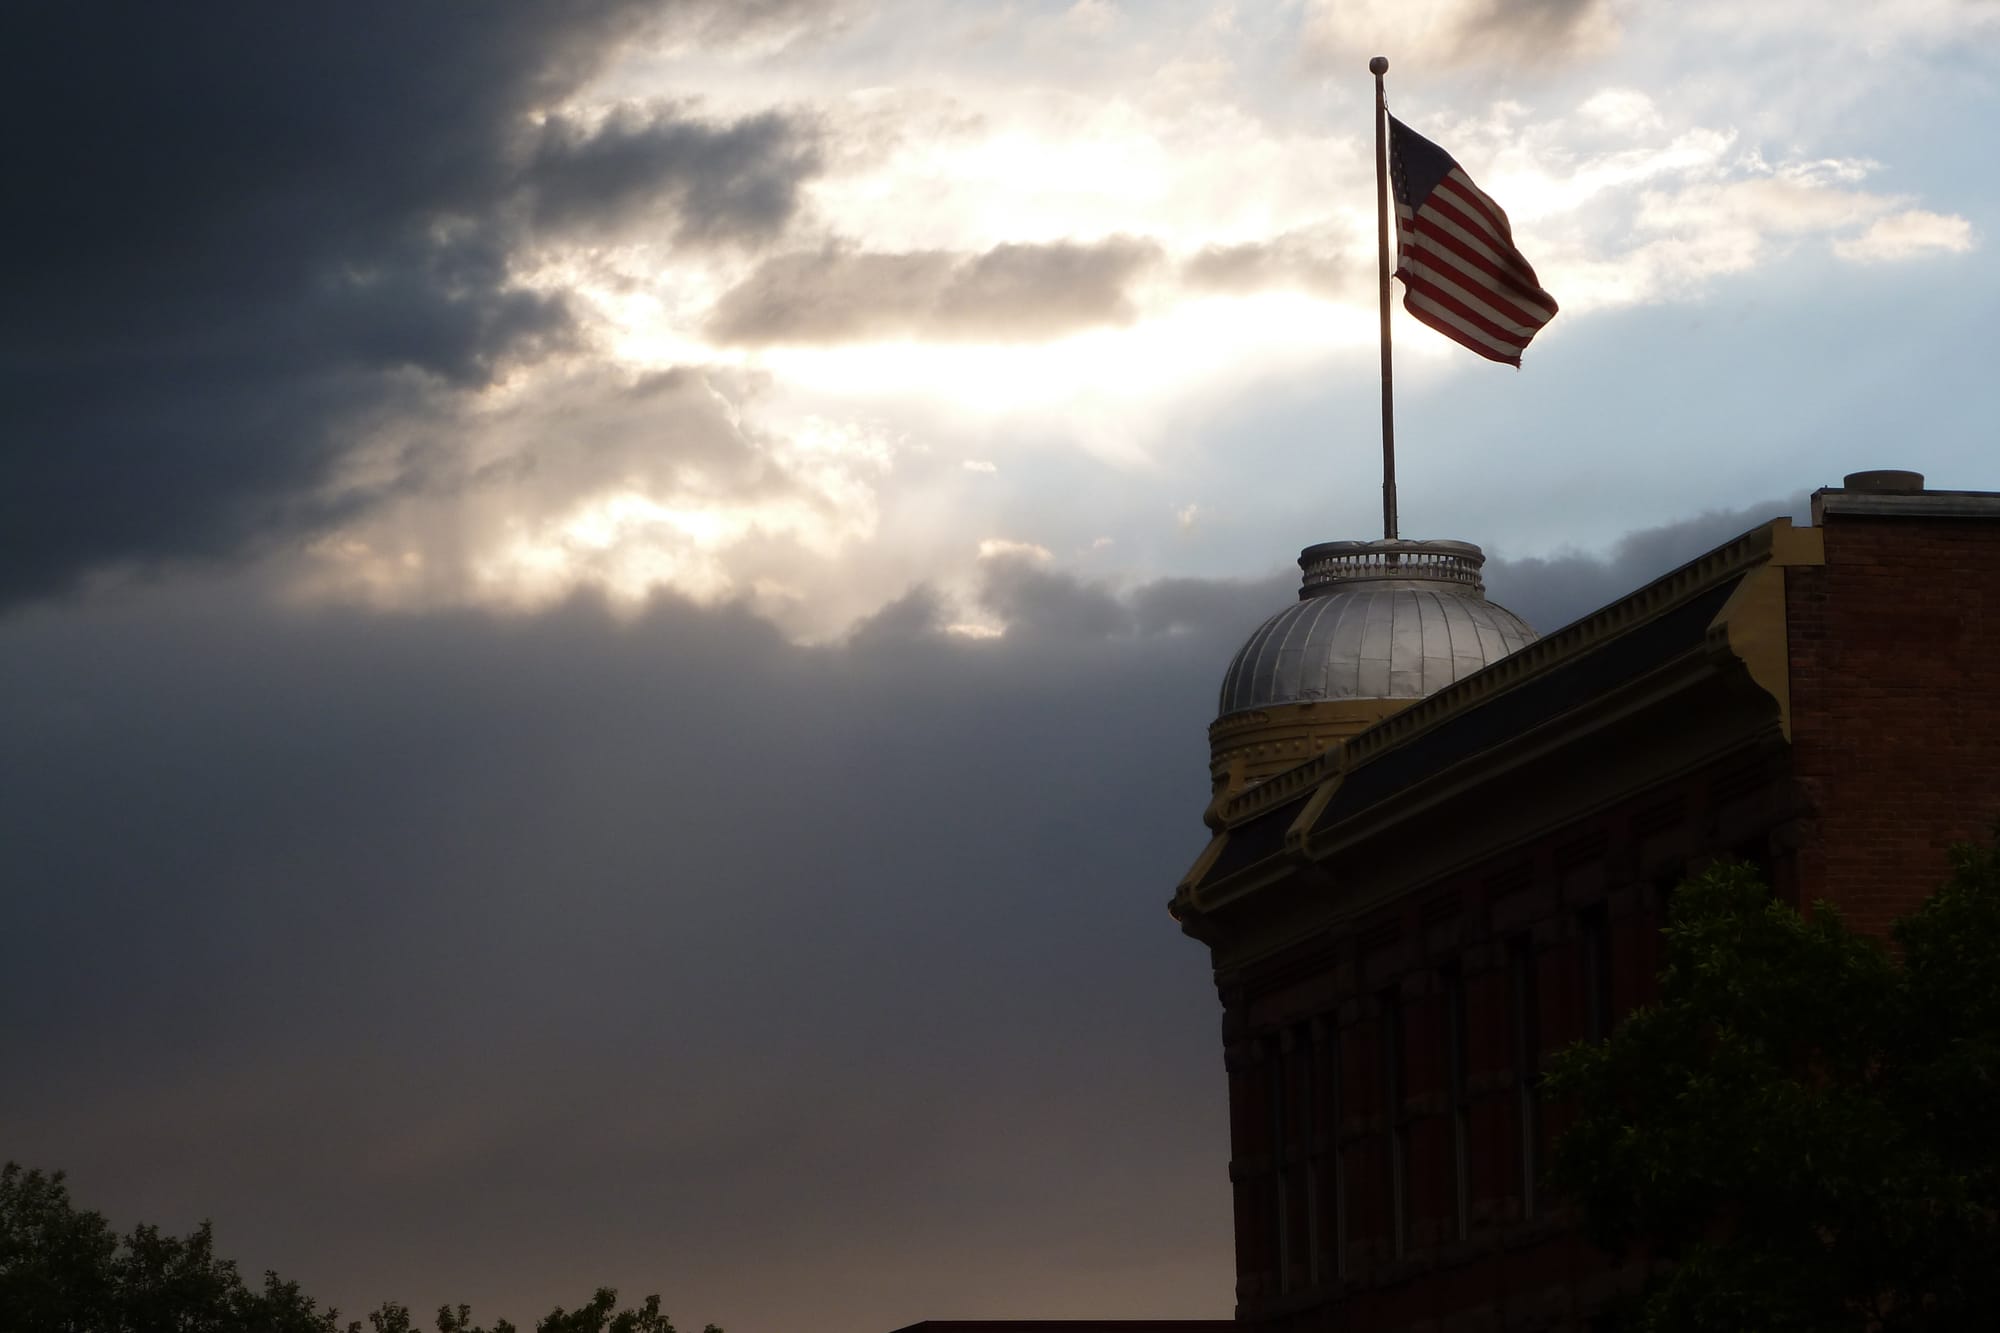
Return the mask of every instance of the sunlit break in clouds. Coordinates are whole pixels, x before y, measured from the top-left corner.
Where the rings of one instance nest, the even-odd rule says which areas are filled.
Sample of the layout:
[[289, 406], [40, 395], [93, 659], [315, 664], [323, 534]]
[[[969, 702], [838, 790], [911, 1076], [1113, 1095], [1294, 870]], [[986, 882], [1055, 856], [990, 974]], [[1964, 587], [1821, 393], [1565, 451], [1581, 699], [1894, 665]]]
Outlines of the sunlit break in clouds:
[[[1393, 81], [1397, 103], [1478, 164], [1567, 312], [1546, 346], [1626, 307], [1668, 322], [1729, 296], [1728, 282], [1767, 265], [1841, 281], [1848, 266], [1937, 265], [1978, 251], [1969, 217], [1939, 210], [1906, 178], [1877, 189], [1886, 167], [1843, 121], [1761, 134], [1740, 91], [1674, 82], [1662, 54], [1715, 40], [1713, 14], [1671, 25], [1622, 6], [1442, 3], [1428, 6], [1308, 5], [1288, 16], [1185, 8], [1169, 23], [1106, 4], [1021, 10], [779, 7], [738, 33], [718, 18], [635, 27], [553, 103], [524, 108], [513, 148], [531, 176], [509, 205], [527, 220], [507, 262], [516, 286], [567, 312], [567, 342], [461, 400], [426, 452], [480, 459], [486, 484], [365, 509], [310, 586], [407, 604], [545, 605], [578, 588], [599, 587], [630, 607], [658, 588], [709, 601], [746, 598], [796, 633], [823, 637], [919, 578], [964, 587], [975, 555], [953, 516], [1074, 546], [1081, 514], [1038, 512], [1036, 481], [1084, 467], [1107, 496], [1146, 494], [1193, 470], [1212, 510], [1248, 520], [1260, 469], [1223, 467], [1234, 431], [1262, 405], [1355, 390], [1373, 349], [1373, 241], [1364, 80], [1340, 75], [1370, 45], [1413, 50]], [[1261, 570], [1270, 549], [1176, 550], [1178, 503], [1109, 501], [1111, 523], [1167, 567]], [[1402, 338], [1424, 404], [1468, 412], [1495, 389], [1412, 328]], [[1266, 466], [1310, 465], [1328, 489], [1366, 455], [1353, 430], [1327, 431], [1316, 453], [1295, 432], [1254, 445]], [[429, 529], [449, 510], [453, 549], [378, 559], [383, 514]], [[940, 474], [940, 462], [969, 454], [1011, 457], [1015, 484], [982, 491]], [[616, 405], [660, 375], [700, 378], [708, 394]], [[1547, 549], [1531, 492], [1495, 539]], [[1922, 56], [1944, 31], [1888, 16], [1882, 32]], [[724, 470], [689, 461], [725, 422], [740, 455]], [[1439, 465], [1492, 443], [1451, 429], [1430, 445]], [[811, 554], [810, 570], [773, 568], [776, 546]], [[1831, 70], [1852, 53], [1830, 40], [1818, 54]]]
[[1203, 835], [1205, 729], [1229, 652], [1294, 592], [1301, 546], [1378, 532], [1380, 436], [1370, 55], [1387, 54], [1389, 103], [1496, 197], [1560, 311], [1513, 373], [1394, 313], [1398, 458], [1405, 534], [1480, 542], [1495, 599], [1548, 630], [1862, 467], [1922, 470], [1934, 487], [1991, 487], [1999, 190], [1980, 153], [2000, 127], [2000, 10], [1974, 2], [1642, 5], [1631, 0], [1309, 0], [1280, 4], [619, 0], [261, 5], [16, 6], [4, 21], [7, 294], [0, 368], [0, 997], [1, 1155], [70, 1173], [77, 1198], [120, 1222], [216, 1223], [219, 1249], [356, 1311], [390, 1298], [526, 1321], [601, 1284], [661, 1293], [682, 1327], [875, 1333], [925, 1318], [1223, 1316], [1232, 1304], [1226, 1132], [1206, 964], [1162, 910]]

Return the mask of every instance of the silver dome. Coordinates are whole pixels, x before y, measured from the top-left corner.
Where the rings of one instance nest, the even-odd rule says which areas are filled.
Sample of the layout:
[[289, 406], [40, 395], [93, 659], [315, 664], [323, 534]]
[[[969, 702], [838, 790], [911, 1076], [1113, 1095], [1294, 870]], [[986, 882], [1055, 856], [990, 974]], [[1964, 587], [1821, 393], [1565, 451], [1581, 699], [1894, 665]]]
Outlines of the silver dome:
[[1304, 576], [1298, 602], [1270, 618], [1251, 635], [1227, 668], [1220, 694], [1219, 716], [1280, 704], [1322, 700], [1422, 698], [1532, 642], [1537, 634], [1518, 616], [1484, 599], [1483, 554], [1476, 545], [1451, 541], [1325, 542], [1302, 551], [1299, 561]]

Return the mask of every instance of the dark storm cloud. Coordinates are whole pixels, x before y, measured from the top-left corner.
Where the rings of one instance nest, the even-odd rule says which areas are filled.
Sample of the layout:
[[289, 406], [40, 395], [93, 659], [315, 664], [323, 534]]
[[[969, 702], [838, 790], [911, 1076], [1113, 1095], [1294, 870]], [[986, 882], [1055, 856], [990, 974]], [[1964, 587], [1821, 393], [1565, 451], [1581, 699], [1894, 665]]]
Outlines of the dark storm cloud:
[[865, 653], [881, 649], [893, 650], [896, 646], [932, 636], [942, 631], [946, 623], [946, 605], [936, 590], [927, 585], [919, 585], [858, 622], [849, 630], [848, 639], [850, 646]]
[[[536, 616], [398, 616], [274, 607], [243, 586], [166, 583], [146, 597], [25, 608], [0, 627], [0, 1013], [0, 1140], [7, 1155], [71, 1170], [78, 1197], [123, 1222], [216, 1220], [223, 1250], [347, 1305], [462, 1300], [518, 1319], [602, 1283], [665, 1292], [674, 1314], [746, 1332], [874, 1333], [928, 1316], [1222, 1316], [1230, 1281], [1226, 1127], [1207, 959], [1165, 916], [1165, 898], [1204, 840], [1205, 734], [1224, 662], [1253, 626], [1292, 600], [1296, 574], [1243, 582], [1166, 579], [1123, 594], [1014, 555], [987, 560], [982, 603], [1012, 623], [1006, 638], [969, 643], [941, 630], [956, 614], [932, 588], [916, 587], [833, 645], [799, 646], [747, 612], [660, 601], [629, 623], [584, 600]], [[1493, 563], [1494, 595], [1551, 629], [1787, 506], [1777, 503], [1635, 533], [1606, 558]]]
[[[0, 732], [10, 739], [0, 796], [0, 1065], [14, 1072], [0, 1115], [7, 1154], [71, 1170], [79, 1196], [124, 1220], [216, 1218], [226, 1250], [353, 1307], [389, 1296], [524, 1315], [604, 1282], [667, 1293], [674, 1311], [747, 1333], [794, 1328], [865, 1333], [951, 1310], [1021, 1315], [1222, 1312], [1228, 1303], [1226, 1140], [1205, 961], [1163, 911], [1174, 881], [1201, 844], [1206, 710], [1230, 637], [1097, 632], [1110, 594], [1052, 575], [995, 578], [1023, 632], [985, 644], [940, 634], [936, 594], [920, 589], [839, 646], [797, 647], [748, 614], [662, 602], [628, 625], [585, 602], [527, 619], [276, 611], [229, 587], [19, 612], [4, 629]], [[1083, 606], [1086, 639], [1043, 634]]]
[[774, 256], [720, 298], [708, 322], [708, 333], [721, 341], [739, 343], [834, 343], [908, 337], [1009, 341], [1041, 341], [1088, 327], [1128, 323], [1135, 316], [1128, 286], [1160, 259], [1155, 244], [1127, 236], [1087, 243], [1009, 244], [975, 255], [939, 251], [871, 252], [833, 248]]
[[1285, 605], [1295, 594], [1298, 583], [1296, 574], [1288, 573], [1259, 581], [1232, 581], [1183, 578], [1160, 579], [1137, 589], [1131, 598], [1135, 622], [1143, 633], [1213, 633], [1239, 627], [1245, 607], [1264, 607], [1271, 614]]
[[[440, 4], [374, 0], [341, 5], [29, 5], [10, 8], [0, 38], [12, 57], [0, 97], [0, 143], [13, 204], [0, 219], [9, 300], [0, 327], [0, 604], [60, 589], [99, 566], [227, 555], [332, 518], [318, 489], [360, 431], [489, 380], [501, 366], [564, 346], [573, 328], [563, 301], [518, 288], [511, 263], [536, 216], [569, 228], [651, 207], [670, 215], [669, 233], [701, 241], [771, 235], [796, 204], [796, 180], [815, 169], [811, 127], [776, 115], [714, 124], [680, 109], [612, 119], [593, 135], [560, 120], [536, 142], [527, 129], [651, 19], [676, 7], [629, 2]], [[726, 23], [727, 6], [678, 7], [708, 26]]]
[[1546, 634], [1668, 572], [1721, 543], [1771, 519], [1791, 515], [1797, 523], [1806, 521], [1809, 495], [1802, 493], [1737, 509], [1707, 511], [1692, 518], [1628, 533], [1603, 557], [1573, 551], [1547, 558], [1491, 559], [1483, 570], [1490, 596]]
[[[1639, 588], [1718, 545], [1776, 517], [1791, 515], [1798, 524], [1807, 521], [1809, 495], [1804, 492], [1736, 509], [1711, 510], [1690, 518], [1628, 533], [1602, 555], [1573, 550], [1544, 558], [1511, 559], [1490, 555], [1482, 571], [1489, 597], [1519, 614], [1541, 633], [1549, 633]], [[994, 562], [984, 593], [988, 607], [1003, 615], [1024, 604], [1026, 617], [1051, 616], [1068, 624], [1133, 629], [1139, 637], [1188, 636], [1204, 640], [1241, 638], [1251, 625], [1289, 605], [1296, 595], [1299, 574], [1291, 568], [1257, 580], [1161, 579], [1142, 585], [1117, 602], [1118, 611], [1095, 610], [1061, 615], [1067, 605], [1093, 608], [1110, 593], [1021, 561]]]
[[817, 169], [820, 157], [807, 129], [797, 117], [771, 111], [724, 125], [701, 124], [679, 108], [646, 110], [626, 107], [598, 124], [585, 125], [557, 116], [545, 126], [531, 163], [535, 219], [542, 225], [611, 228], [647, 214], [665, 213], [671, 237], [682, 242], [766, 239], [778, 233], [798, 209], [800, 183]]
[[1132, 623], [1131, 610], [1108, 590], [1084, 583], [1027, 555], [1003, 554], [986, 559], [980, 595], [981, 604], [1005, 620], [1011, 632], [1025, 636], [1075, 643], [1110, 637], [1128, 629]]

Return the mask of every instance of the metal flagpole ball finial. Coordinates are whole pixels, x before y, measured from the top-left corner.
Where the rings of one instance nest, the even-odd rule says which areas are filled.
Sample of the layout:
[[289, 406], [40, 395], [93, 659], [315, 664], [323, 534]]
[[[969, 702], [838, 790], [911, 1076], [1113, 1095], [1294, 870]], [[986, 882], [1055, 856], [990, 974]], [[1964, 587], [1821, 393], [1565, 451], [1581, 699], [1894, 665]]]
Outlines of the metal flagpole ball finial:
[[1370, 59], [1368, 67], [1370, 72], [1377, 76], [1385, 74], [1389, 64], [1387, 58], [1379, 55]]

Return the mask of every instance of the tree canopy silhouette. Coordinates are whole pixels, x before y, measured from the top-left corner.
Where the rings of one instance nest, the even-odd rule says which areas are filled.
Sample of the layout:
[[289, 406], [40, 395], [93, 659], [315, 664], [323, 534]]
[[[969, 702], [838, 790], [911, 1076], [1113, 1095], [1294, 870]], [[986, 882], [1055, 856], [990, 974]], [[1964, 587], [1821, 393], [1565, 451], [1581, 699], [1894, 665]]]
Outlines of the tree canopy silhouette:
[[[215, 1255], [212, 1225], [206, 1222], [183, 1238], [145, 1224], [120, 1237], [99, 1213], [74, 1206], [62, 1172], [46, 1173], [10, 1162], [0, 1169], [0, 1327], [11, 1333], [363, 1333], [419, 1333], [408, 1307], [389, 1301], [360, 1321], [342, 1323], [335, 1308], [321, 1308], [294, 1283], [267, 1271], [259, 1288], [245, 1283], [233, 1262]], [[585, 1303], [569, 1311], [559, 1307], [535, 1324], [535, 1333], [677, 1333], [655, 1296], [621, 1309], [614, 1290], [602, 1287]], [[437, 1333], [519, 1333], [512, 1323], [498, 1319], [490, 1327], [474, 1323], [468, 1305], [440, 1307], [432, 1323]], [[721, 1333], [711, 1324], [703, 1333]]]
[[1595, 1240], [1617, 1253], [1636, 1246], [1663, 1262], [1629, 1317], [1647, 1330], [1986, 1330], [2000, 1307], [2000, 847], [1955, 848], [1950, 878], [1921, 908], [1892, 927], [1893, 945], [1853, 931], [1824, 903], [1805, 915], [1775, 900], [1747, 866], [1721, 865], [1680, 887], [1671, 904], [1659, 1003], [1633, 1012], [1605, 1042], [1574, 1045], [1554, 1059], [1546, 1088], [1578, 1113], [1556, 1148], [1553, 1182], [1580, 1206]]

